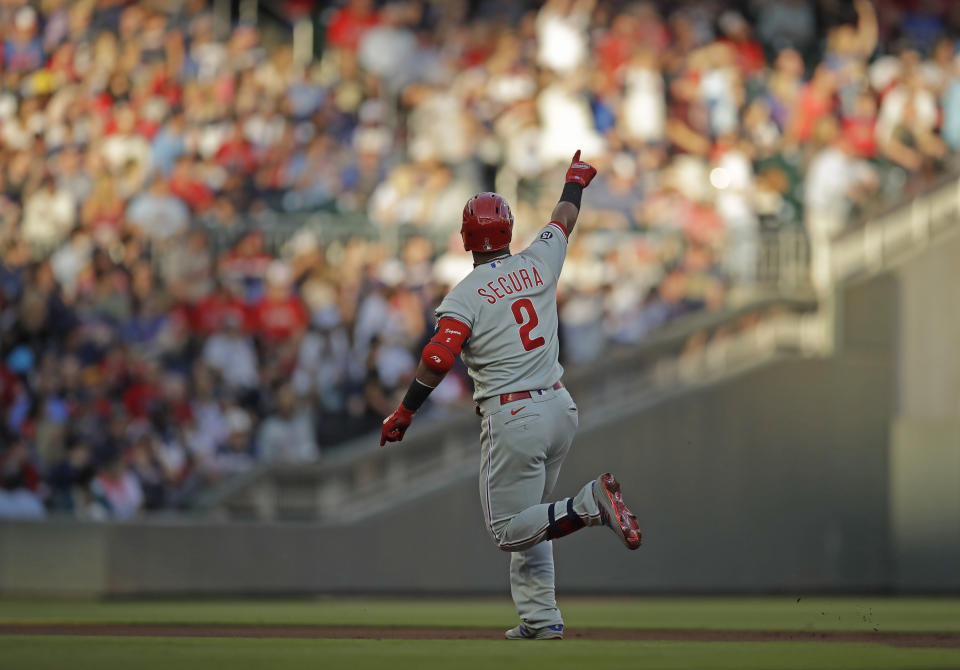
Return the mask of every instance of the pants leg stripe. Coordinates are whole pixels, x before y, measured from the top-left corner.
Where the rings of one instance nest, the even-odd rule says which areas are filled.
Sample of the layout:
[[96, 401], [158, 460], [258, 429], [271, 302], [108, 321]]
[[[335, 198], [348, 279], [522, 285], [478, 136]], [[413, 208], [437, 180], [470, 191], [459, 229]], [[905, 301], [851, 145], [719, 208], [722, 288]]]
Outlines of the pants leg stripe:
[[488, 415], [487, 419], [488, 437], [487, 471], [486, 476], [486, 497], [487, 521], [488, 527], [493, 537], [499, 542], [499, 538], [494, 528], [493, 521], [493, 512], [491, 504], [490, 483], [491, 470], [492, 466], [493, 431], [492, 424], [492, 415]]
[[545, 525], [532, 535], [526, 538], [507, 543], [502, 543], [498, 546], [502, 549], [508, 549], [528, 543], [539, 536], [546, 531], [550, 524]]

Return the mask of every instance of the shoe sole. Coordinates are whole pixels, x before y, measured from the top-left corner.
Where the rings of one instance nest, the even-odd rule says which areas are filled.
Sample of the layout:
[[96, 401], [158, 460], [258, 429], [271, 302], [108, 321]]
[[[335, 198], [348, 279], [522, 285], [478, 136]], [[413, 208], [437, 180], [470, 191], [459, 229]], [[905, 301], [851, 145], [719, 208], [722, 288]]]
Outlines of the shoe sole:
[[510, 640], [563, 640], [563, 634], [561, 631], [558, 635], [555, 631], [550, 631], [550, 633], [546, 634], [535, 633], [534, 635], [526, 636], [521, 634], [515, 635], [509, 635], [515, 629], [511, 629], [505, 632], [505, 639]]
[[623, 499], [619, 482], [611, 473], [603, 473], [598, 481], [607, 497], [614, 514], [624, 545], [631, 550], [635, 550], [642, 545], [642, 535], [636, 517], [626, 506]]

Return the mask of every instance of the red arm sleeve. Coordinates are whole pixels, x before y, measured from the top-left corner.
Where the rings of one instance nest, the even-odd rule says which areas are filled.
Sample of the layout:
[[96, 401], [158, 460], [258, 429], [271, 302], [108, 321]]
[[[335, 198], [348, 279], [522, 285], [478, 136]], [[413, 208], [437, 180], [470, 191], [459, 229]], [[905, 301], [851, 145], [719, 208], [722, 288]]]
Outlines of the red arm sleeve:
[[431, 370], [440, 374], [444, 374], [452, 368], [456, 357], [462, 350], [463, 345], [469, 337], [471, 332], [469, 327], [457, 320], [449, 317], [442, 317], [438, 323], [434, 336], [424, 349], [421, 358], [424, 364]]

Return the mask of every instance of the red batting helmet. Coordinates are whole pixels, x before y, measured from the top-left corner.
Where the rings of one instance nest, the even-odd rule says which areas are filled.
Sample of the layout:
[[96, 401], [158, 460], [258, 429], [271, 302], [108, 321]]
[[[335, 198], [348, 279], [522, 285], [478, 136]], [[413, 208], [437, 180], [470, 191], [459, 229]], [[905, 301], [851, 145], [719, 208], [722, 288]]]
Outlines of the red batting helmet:
[[504, 198], [497, 193], [485, 192], [474, 196], [466, 204], [463, 211], [461, 232], [465, 250], [483, 252], [494, 251], [508, 247], [512, 238], [513, 217], [508, 204]]

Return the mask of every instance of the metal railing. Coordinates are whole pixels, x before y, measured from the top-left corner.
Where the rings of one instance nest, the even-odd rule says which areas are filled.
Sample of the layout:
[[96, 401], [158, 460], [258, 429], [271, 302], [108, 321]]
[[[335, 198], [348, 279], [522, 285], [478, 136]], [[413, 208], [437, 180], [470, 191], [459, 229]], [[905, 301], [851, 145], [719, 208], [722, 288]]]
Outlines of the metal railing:
[[[255, 230], [262, 232], [265, 250], [272, 254], [279, 254], [296, 234], [310, 234], [320, 246], [324, 246], [356, 237], [378, 240], [394, 253], [398, 253], [406, 240], [415, 236], [423, 236], [442, 246], [446, 237], [434, 230], [412, 225], [402, 225], [387, 229], [379, 228], [362, 214], [340, 214], [328, 212], [275, 215], [268, 223], [245, 218], [228, 228], [212, 227], [201, 227], [208, 237], [211, 254], [219, 255], [228, 250], [244, 235]], [[761, 231], [754, 237], [747, 238], [732, 236], [727, 239], [723, 251], [724, 256], [735, 257], [740, 249], [755, 257], [752, 276], [746, 283], [786, 293], [807, 287], [810, 252], [807, 236], [800, 227], [774, 231]], [[159, 255], [178, 252], [175, 244], [156, 249]], [[737, 281], [736, 272], [732, 280]]]
[[757, 254], [757, 265], [756, 284], [761, 287], [771, 288], [786, 293], [806, 289], [809, 284], [810, 247], [806, 233], [800, 228], [761, 233]]
[[832, 242], [829, 248], [831, 283], [835, 284], [872, 275], [903, 262], [940, 236], [956, 233], [960, 228], [960, 177], [953, 175], [922, 194], [916, 196], [909, 202], [868, 220], [860, 227], [844, 233]]

